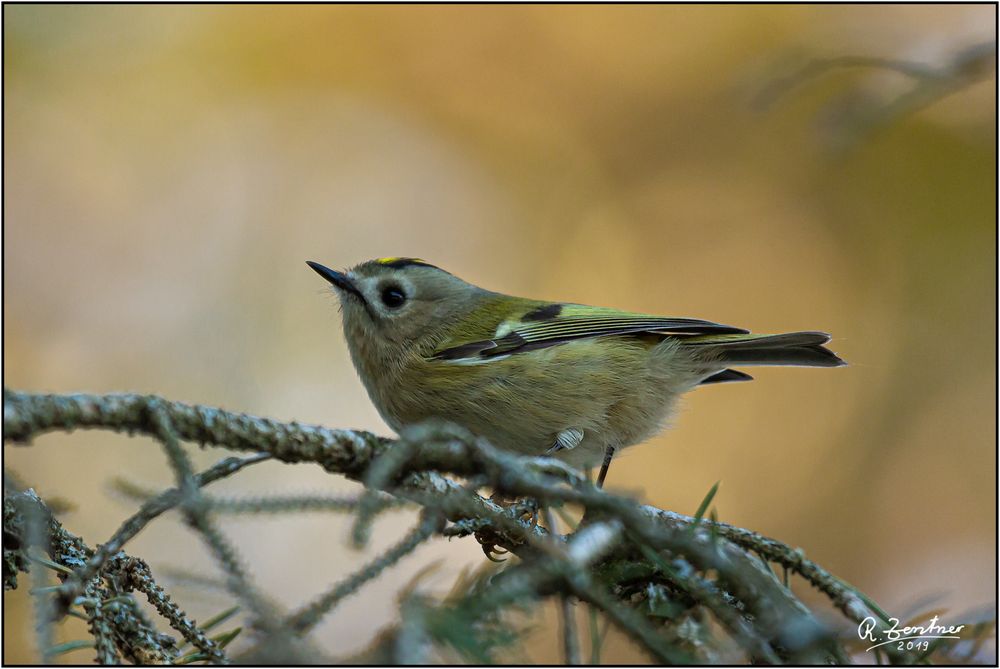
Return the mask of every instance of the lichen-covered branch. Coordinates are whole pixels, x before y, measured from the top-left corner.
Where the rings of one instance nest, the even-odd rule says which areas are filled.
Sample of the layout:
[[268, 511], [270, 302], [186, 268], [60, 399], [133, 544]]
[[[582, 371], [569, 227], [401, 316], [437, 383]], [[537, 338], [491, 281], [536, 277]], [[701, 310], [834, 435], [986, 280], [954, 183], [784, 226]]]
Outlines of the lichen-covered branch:
[[[116, 582], [117, 573], [106, 569], [100, 578], [91, 579], [84, 589], [82, 596], [71, 602], [71, 607], [80, 606], [85, 613], [77, 614], [86, 620], [93, 636], [98, 662], [102, 664], [113, 664], [118, 654], [137, 663], [148, 664], [171, 663], [175, 657], [174, 641], [171, 637], [158, 634], [140, 615], [136, 606], [122, 606], [121, 596], [113, 593], [106, 583]], [[58, 578], [64, 579], [76, 569], [82, 568], [94, 553], [81, 539], [64, 529], [45, 504], [32, 490], [8, 491], [4, 498], [4, 552], [26, 553], [29, 548], [26, 537], [28, 519], [34, 516], [42, 519], [47, 540], [45, 549], [51, 561], [51, 567]], [[22, 570], [23, 561], [15, 560], [9, 562], [4, 560], [4, 589], [16, 587], [17, 571]], [[38, 626], [50, 627], [57, 621], [41, 616], [35, 621]], [[42, 648], [42, 656], [46, 658], [51, 649]], [[18, 570], [8, 570], [10, 565], [17, 565]], [[54, 615], [55, 607], [49, 607], [50, 615]], [[125, 601], [130, 600], [131, 595], [125, 595]]]
[[155, 396], [128, 394], [92, 395], [84, 394], [52, 395], [4, 391], [4, 440], [16, 443], [27, 443], [35, 436], [55, 430], [100, 429], [157, 437], [160, 431], [151, 419], [150, 404], [158, 404], [180, 439], [204, 445], [211, 445], [244, 452], [267, 452], [277, 459], [289, 463], [314, 462], [333, 472], [359, 478], [375, 457], [385, 451], [392, 441], [365, 432], [346, 430], [333, 430], [322, 427], [281, 422], [207, 407], [163, 400]]
[[[846, 658], [834, 631], [823, 625], [765, 565], [776, 562], [816, 587], [853, 622], [883, 614], [869, 598], [784, 544], [742, 528], [667, 512], [597, 488], [578, 472], [551, 458], [523, 458], [501, 451], [458, 426], [436, 423], [413, 426], [396, 441], [362, 432], [283, 422], [140, 395], [42, 395], [4, 391], [4, 440], [29, 445], [34, 437], [54, 430], [101, 429], [149, 435], [161, 443], [175, 474], [176, 487], [159, 494], [130, 491], [146, 500], [107, 542], [92, 550], [78, 543], [70, 562], [56, 548], [52, 559], [64, 568], [63, 585], [53, 590], [63, 616], [98, 583], [112, 581], [143, 592], [196, 652], [184, 660], [228, 661], [222, 648], [183, 616], [149, 574], [144, 562], [121, 553], [122, 546], [162, 513], [176, 506], [212, 551], [232, 591], [251, 616], [256, 634], [253, 658], [296, 652], [294, 639], [312, 629], [334, 606], [433, 536], [476, 536], [489, 555], [501, 548], [517, 556], [500, 574], [453, 603], [438, 605], [410, 597], [402, 603], [407, 612], [403, 626], [382, 636], [377, 657], [403, 662], [424, 659], [445, 648], [473, 661], [491, 661], [490, 647], [503, 637], [494, 627], [511, 609], [553, 596], [563, 602], [565, 625], [571, 619], [570, 597], [601, 611], [658, 662], [690, 662], [715, 657], [710, 645], [735, 649], [752, 661], [822, 663]], [[214, 512], [297, 512], [321, 508], [356, 510], [355, 541], [365, 542], [373, 515], [405, 501], [423, 508], [422, 522], [406, 537], [355, 574], [289, 616], [278, 611], [256, 590], [246, 565], [218, 529]], [[291, 463], [310, 462], [367, 486], [358, 500], [295, 498], [250, 499], [244, 502], [207, 497], [201, 488], [266, 458]], [[545, 510], [570, 504], [584, 512], [582, 524], [565, 537], [552, 535], [531, 518], [538, 505]], [[229, 458], [195, 475], [181, 441], [251, 453], [247, 458]], [[121, 641], [121, 629], [105, 634], [104, 597], [86, 613], [100, 628], [94, 633], [102, 661], [113, 659], [106, 639], [114, 639], [123, 658], [143, 656]], [[9, 521], [5, 494], [4, 535], [4, 582], [16, 585], [16, 572], [27, 566], [17, 548], [8, 555], [8, 532], [19, 532], [13, 515]], [[513, 498], [532, 498], [532, 504], [502, 505], [478, 493], [485, 487]], [[170, 662], [177, 656], [174, 646], [145, 642], [145, 651]], [[49, 514], [46, 527], [51, 547], [70, 537]], [[564, 637], [567, 660], [579, 659], [579, 642], [573, 628]], [[703, 623], [704, 615], [715, 617], [729, 644]], [[671, 605], [656, 609], [650, 595]], [[143, 624], [133, 614], [130, 625]]]
[[128, 592], [134, 590], [143, 593], [149, 602], [174, 629], [181, 633], [184, 639], [216, 663], [226, 663], [226, 657], [213, 641], [187, 617], [185, 613], [172, 602], [170, 597], [155, 581], [147, 564], [141, 559], [127, 557], [123, 554], [117, 554], [109, 565], [109, 570], [120, 575], [120, 582]]

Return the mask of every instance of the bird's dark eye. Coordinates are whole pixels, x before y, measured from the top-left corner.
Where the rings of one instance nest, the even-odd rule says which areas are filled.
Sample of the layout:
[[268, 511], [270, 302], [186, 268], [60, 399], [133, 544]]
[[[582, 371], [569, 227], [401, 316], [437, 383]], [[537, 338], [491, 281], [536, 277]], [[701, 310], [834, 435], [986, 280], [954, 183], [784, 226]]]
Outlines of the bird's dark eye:
[[397, 286], [389, 286], [382, 289], [381, 296], [382, 301], [388, 308], [399, 308], [406, 300], [406, 296], [402, 289]]

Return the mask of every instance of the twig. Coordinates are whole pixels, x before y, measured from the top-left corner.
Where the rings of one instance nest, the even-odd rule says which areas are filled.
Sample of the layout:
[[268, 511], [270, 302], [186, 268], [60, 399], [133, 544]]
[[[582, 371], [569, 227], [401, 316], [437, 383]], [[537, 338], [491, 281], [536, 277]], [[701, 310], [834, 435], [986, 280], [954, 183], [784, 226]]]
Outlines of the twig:
[[[621, 534], [621, 525], [617, 520], [590, 524], [576, 533], [559, 553], [535, 553], [533, 558], [520, 564], [509, 567], [492, 578], [487, 587], [470, 595], [453, 606], [439, 608], [428, 614], [428, 628], [436, 631], [442, 641], [456, 643], [452, 639], [458, 633], [464, 642], [464, 634], [452, 628], [460, 622], [464, 626], [471, 626], [473, 621], [480, 620], [508, 605], [545, 596], [575, 574], [585, 573], [588, 566], [598, 561], [612, 551]], [[549, 544], [547, 540], [540, 538], [535, 542]], [[480, 663], [489, 658], [476, 658]]]
[[[81, 570], [64, 584], [61, 599], [64, 609], [82, 592], [84, 585], [97, 574], [109, 558], [120, 551], [126, 543], [139, 533], [152, 520], [181, 503], [184, 498], [180, 488], [172, 488], [147, 501], [138, 511], [123, 522], [108, 541], [100, 545]], [[194, 477], [196, 486], [201, 487], [220, 479], [231, 475], [245, 467], [270, 458], [270, 454], [263, 453], [243, 458], [229, 457]]]
[[168, 455], [176, 476], [181, 497], [181, 507], [187, 523], [199, 533], [222, 567], [230, 590], [245, 603], [255, 616], [254, 625], [262, 630], [274, 630], [278, 624], [276, 616], [265, 599], [259, 594], [247, 575], [246, 570], [235, 550], [216, 527], [208, 515], [200, 495], [200, 489], [194, 476], [189, 458], [183, 449], [170, 417], [163, 405], [163, 401], [156, 398], [149, 403], [149, 419], [156, 436], [162, 443]]
[[226, 656], [207, 635], [186, 616], [154, 580], [147, 564], [142, 559], [127, 557], [123, 554], [118, 554], [109, 563], [109, 569], [121, 574], [121, 583], [129, 590], [136, 590], [143, 593], [151, 605], [190, 643], [214, 663], [222, 664], [228, 662]]
[[[848, 585], [815, 563], [805, 558], [803, 552], [789, 547], [776, 540], [755, 532], [720, 522], [705, 521], [714, 527], [720, 536], [742, 547], [756, 552], [767, 560], [777, 563], [797, 573], [827, 596], [852, 622], [859, 623], [870, 615], [886, 622], [887, 616], [880, 608], [872, 607], [873, 602], [862, 597], [858, 590]], [[693, 519], [684, 515], [643, 505], [641, 511], [651, 517], [657, 518], [668, 525], [679, 529], [689, 526]]]
[[348, 577], [288, 618], [286, 626], [301, 636], [313, 627], [344, 598], [355, 592], [363, 585], [403, 558], [436, 533], [443, 527], [443, 519], [435, 514], [425, 513], [419, 524], [399, 542], [357, 572]]
[[[569, 665], [578, 665], [582, 663], [581, 658], [579, 636], [572, 602], [570, 596], [565, 593], [559, 593], [559, 605], [563, 644], [564, 664]], [[550, 536], [558, 537], [556, 522], [551, 507], [544, 507], [544, 520], [549, 529]]]
[[569, 580], [577, 597], [603, 611], [611, 621], [649, 653], [655, 661], [665, 664], [693, 664], [693, 658], [668, 644], [664, 634], [655, 628], [640, 614], [633, 609], [625, 606], [610, 594], [600, 588], [584, 575], [578, 574], [576, 578]]
[[850, 68], [871, 68], [897, 72], [912, 79], [914, 83], [912, 88], [880, 107], [869, 110], [866, 118], [859, 118], [854, 134], [870, 133], [892, 121], [914, 113], [934, 103], [994, 74], [996, 69], [996, 40], [965, 47], [941, 65], [933, 66], [896, 59], [853, 55], [811, 60], [799, 71], [787, 77], [771, 81], [755, 98], [753, 106], [763, 110], [790, 90], [808, 80], [817, 78], [835, 69]]
[[117, 649], [113, 639], [113, 626], [109, 617], [106, 613], [99, 582], [95, 579], [90, 582], [85, 592], [84, 608], [88, 616], [88, 628], [94, 638], [94, 646], [97, 652], [96, 663], [103, 665], [119, 665]]
[[[343, 497], [312, 495], [289, 495], [287, 496], [239, 498], [230, 498], [214, 496], [205, 496], [205, 502], [213, 512], [232, 514], [265, 514], [311, 512], [354, 512], [359, 504], [359, 497]], [[378, 511], [402, 507], [406, 502], [387, 495], [379, 495], [377, 505]]]
[[669, 580], [709, 609], [738, 642], [749, 652], [752, 660], [760, 660], [769, 664], [781, 663], [768, 641], [755, 633], [738, 611], [725, 601], [722, 594], [706, 580], [693, 575], [687, 576], [670, 567], [665, 560], [654, 551], [642, 545], [642, 552]]
[[886, 58], [862, 56], [843, 56], [828, 58], [817, 58], [810, 61], [798, 71], [791, 75], [770, 82], [757, 96], [754, 102], [755, 107], [763, 109], [767, 107], [794, 87], [836, 69], [855, 68], [870, 68], [894, 71], [918, 81], [932, 80], [942, 76], [937, 70], [923, 64], [908, 61]]

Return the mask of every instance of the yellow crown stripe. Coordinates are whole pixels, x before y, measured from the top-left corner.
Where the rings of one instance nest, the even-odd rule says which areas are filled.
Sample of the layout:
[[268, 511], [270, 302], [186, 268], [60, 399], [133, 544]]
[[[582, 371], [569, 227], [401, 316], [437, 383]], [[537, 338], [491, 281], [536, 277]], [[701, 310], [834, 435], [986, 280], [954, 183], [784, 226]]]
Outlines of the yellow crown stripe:
[[431, 263], [419, 258], [395, 257], [385, 257], [376, 259], [377, 263], [385, 265], [396, 263], [402, 261], [409, 263], [429, 265]]

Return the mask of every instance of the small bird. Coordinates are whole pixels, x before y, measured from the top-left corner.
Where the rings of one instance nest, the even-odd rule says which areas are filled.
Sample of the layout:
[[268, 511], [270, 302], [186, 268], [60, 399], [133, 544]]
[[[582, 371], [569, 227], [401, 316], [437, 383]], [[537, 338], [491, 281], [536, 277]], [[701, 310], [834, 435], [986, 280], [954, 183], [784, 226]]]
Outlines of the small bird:
[[700, 319], [661, 317], [607, 308], [515, 297], [482, 289], [418, 258], [393, 257], [370, 260], [341, 273], [309, 260], [307, 264], [333, 286], [340, 300], [345, 336], [355, 368], [380, 414], [393, 430], [427, 419], [438, 418], [458, 423], [502, 449], [526, 455], [556, 457], [576, 467], [602, 466], [597, 485], [603, 485], [613, 455], [656, 434], [662, 427], [679, 395], [701, 385], [752, 380], [750, 376], [731, 367], [770, 365], [836, 367], [846, 364], [825, 346], [831, 336], [818, 331], [768, 335]]

